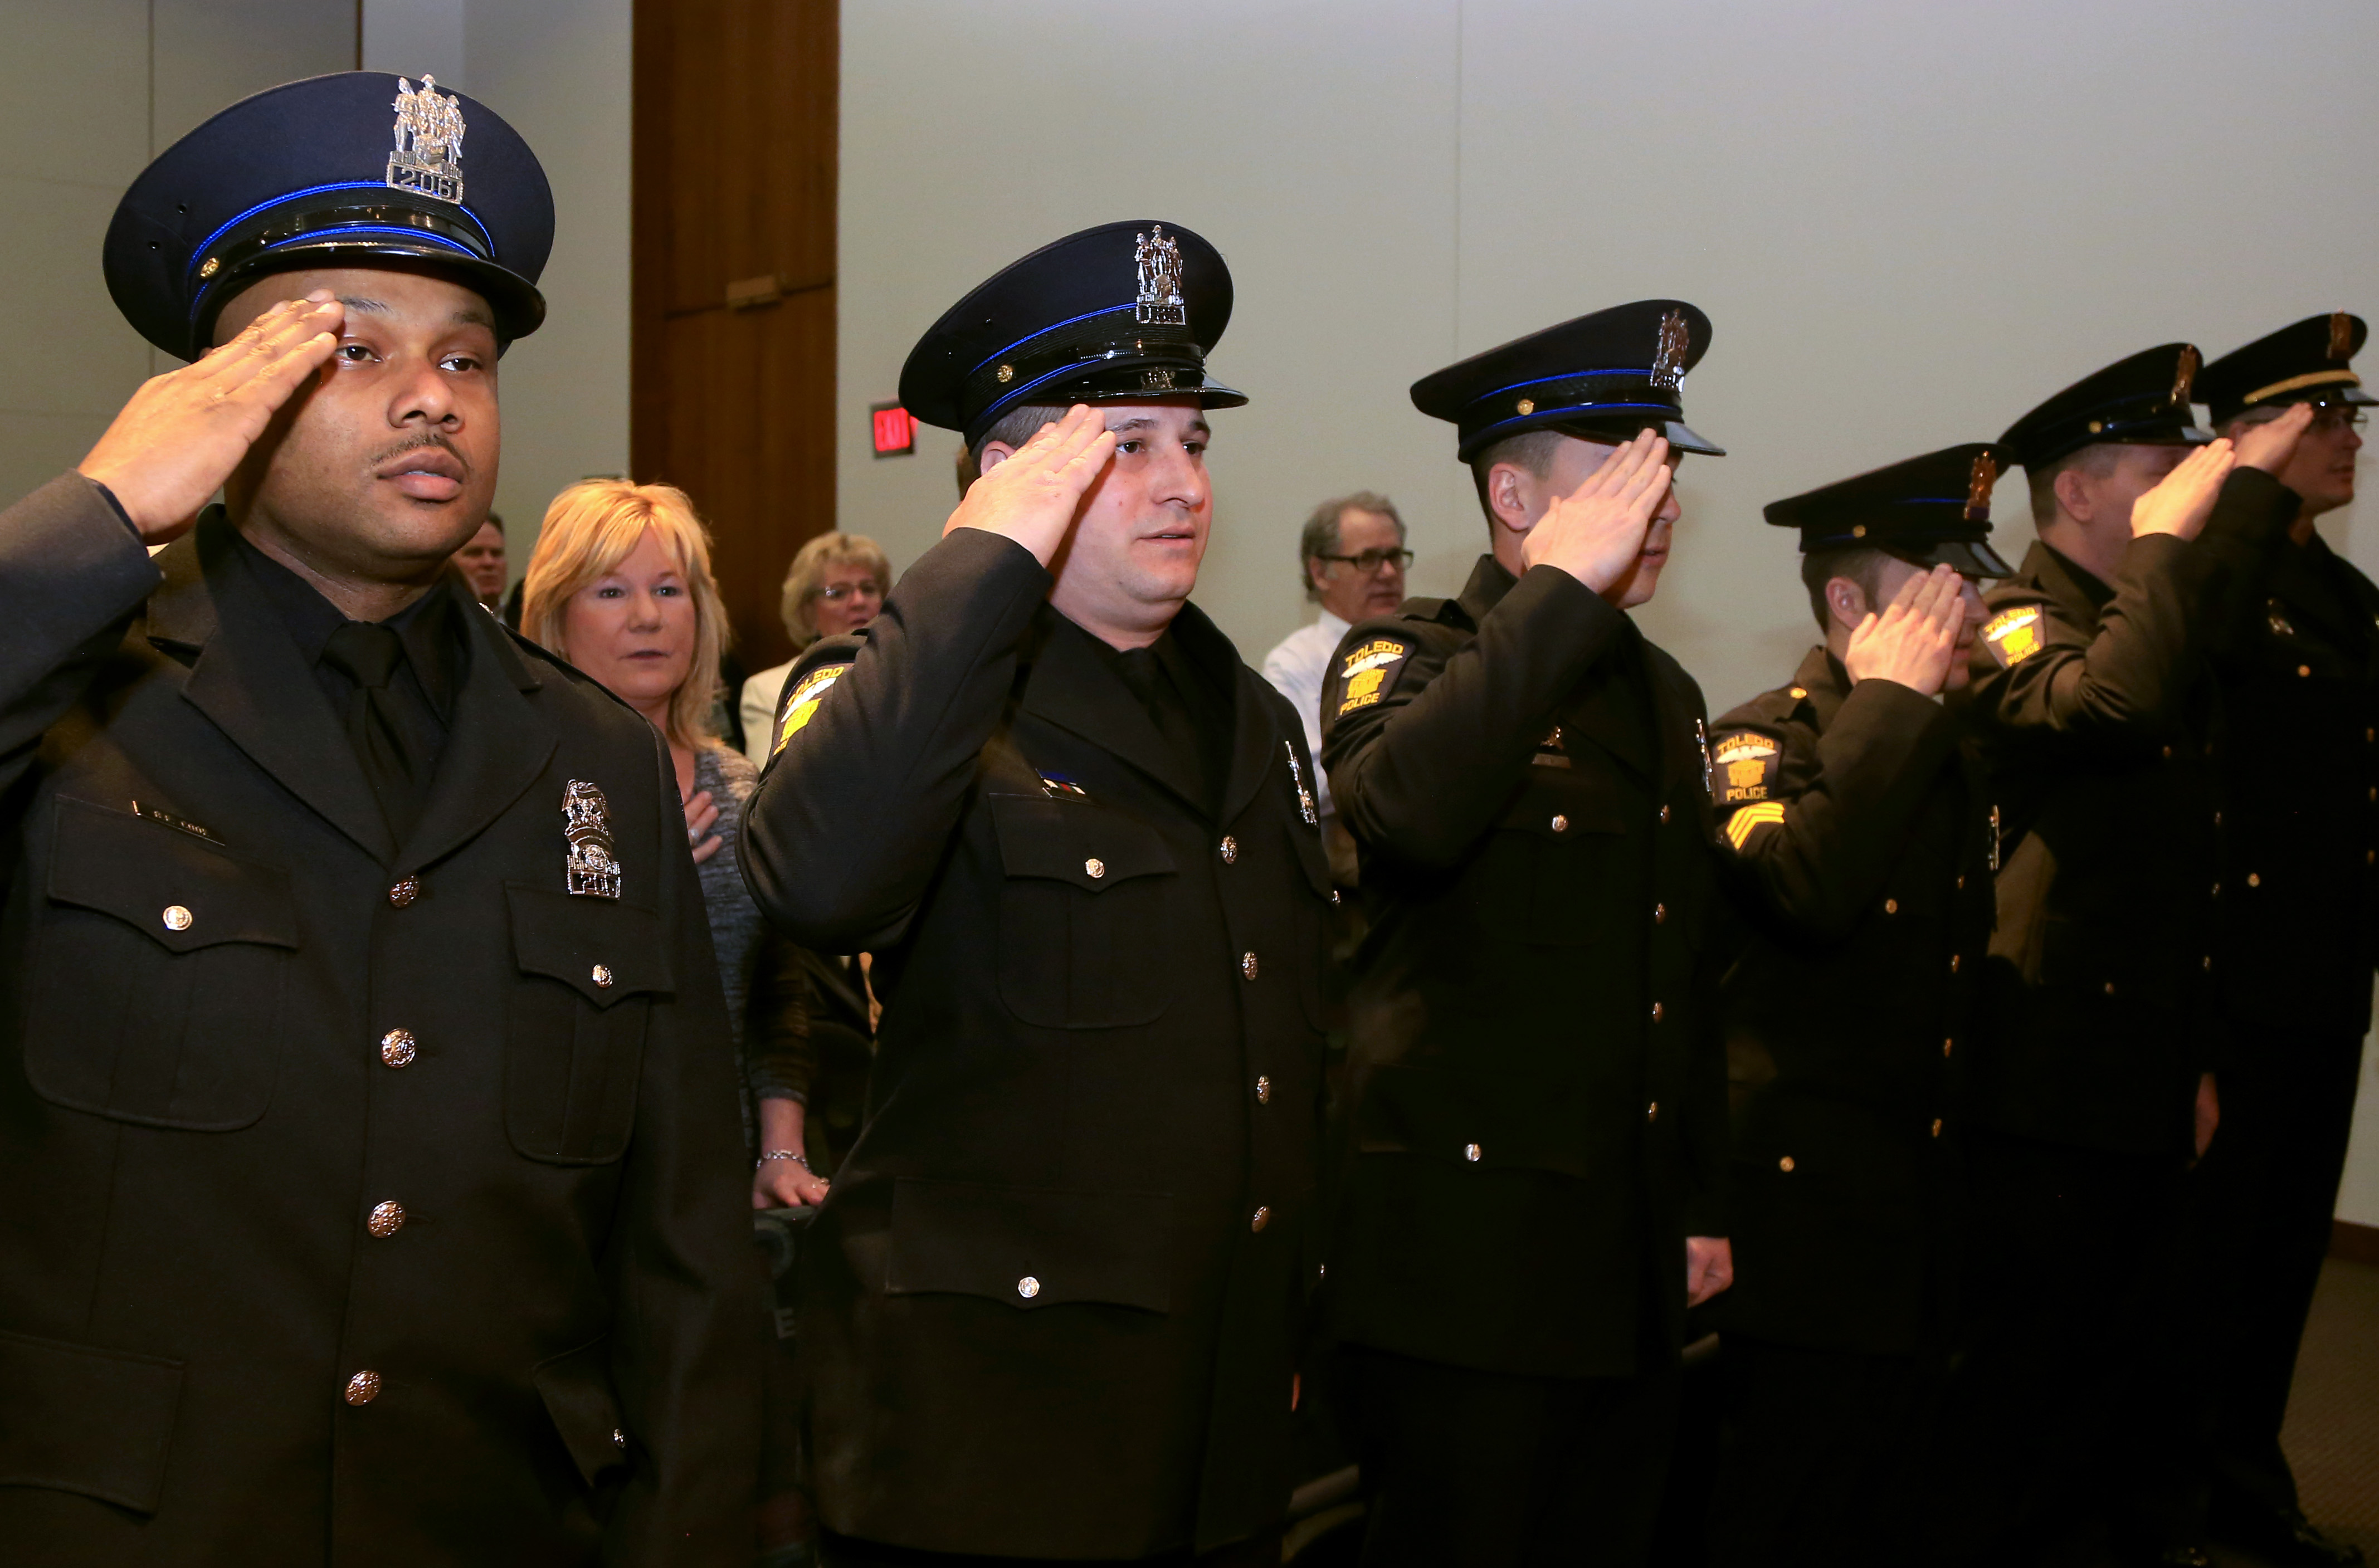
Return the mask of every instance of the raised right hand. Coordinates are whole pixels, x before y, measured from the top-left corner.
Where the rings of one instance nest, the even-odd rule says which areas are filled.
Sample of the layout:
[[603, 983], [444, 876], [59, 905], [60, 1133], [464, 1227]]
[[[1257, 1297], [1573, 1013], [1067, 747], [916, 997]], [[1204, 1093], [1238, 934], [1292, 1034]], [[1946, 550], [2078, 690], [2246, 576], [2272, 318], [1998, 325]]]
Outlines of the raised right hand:
[[82, 475], [107, 487], [147, 544], [163, 544], [184, 533], [263, 433], [274, 414], [333, 352], [345, 308], [324, 290], [306, 298], [275, 305], [233, 338], [195, 363], [144, 381], [78, 468]]
[[2152, 488], [2138, 498], [2131, 512], [2131, 529], [2134, 539], [2153, 534], [2168, 534], [2185, 539], [2195, 538], [2210, 514], [2223, 485], [2237, 462], [2232, 441], [2221, 438], [2195, 450]]
[[2276, 476], [2288, 464], [2313, 417], [2313, 404], [2301, 403], [2292, 405], [2277, 418], [2244, 427], [2233, 440], [2239, 466], [2253, 467]]
[[1651, 519], [1666, 497], [1672, 471], [1665, 462], [1669, 449], [1666, 440], [1648, 428], [1617, 449], [1574, 491], [1554, 501], [1522, 540], [1522, 559], [1528, 568], [1542, 563], [1565, 571], [1599, 596], [1630, 571], [1642, 549]]
[[1870, 611], [1851, 633], [1842, 662], [1854, 684], [1868, 679], [1888, 679], [1929, 697], [1939, 693], [1950, 670], [1966, 612], [1961, 576], [1948, 565], [1935, 565], [1928, 573], [1909, 577], [1880, 615]]
[[1006, 536], [1029, 549], [1045, 568], [1061, 548], [1082, 497], [1095, 481], [1113, 453], [1117, 440], [1099, 414], [1087, 405], [1076, 404], [1057, 423], [1044, 426], [1024, 446], [976, 479], [945, 525], [944, 537], [964, 526]]

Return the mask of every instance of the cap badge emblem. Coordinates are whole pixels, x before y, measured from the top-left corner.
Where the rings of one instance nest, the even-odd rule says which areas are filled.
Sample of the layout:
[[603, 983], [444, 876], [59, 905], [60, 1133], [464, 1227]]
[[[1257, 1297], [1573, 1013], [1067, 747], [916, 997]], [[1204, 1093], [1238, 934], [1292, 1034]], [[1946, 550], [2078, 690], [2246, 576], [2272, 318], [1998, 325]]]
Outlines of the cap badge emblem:
[[1143, 387], [1146, 391], [1168, 392], [1175, 392], [1175, 371], [1171, 367], [1144, 369], [1142, 374]]
[[1991, 498], [1999, 476], [1998, 467], [1994, 455], [1987, 451], [1976, 454], [1971, 468], [1964, 516], [1969, 522], [1988, 522]]
[[1182, 262], [1177, 239], [1163, 235], [1161, 224], [1153, 224], [1149, 234], [1136, 235], [1135, 258], [1138, 274], [1137, 322], [1145, 325], [1187, 326], [1186, 304], [1181, 294]]
[[2170, 401], [2176, 408], [2186, 407], [2191, 401], [2194, 380], [2202, 366], [2202, 356], [2194, 345], [2184, 345], [2179, 357]]
[[2352, 319], [2346, 311], [2332, 312], [2329, 320], [2328, 347], [2327, 358], [2342, 362], [2350, 358], [2352, 351]]
[[460, 145], [465, 130], [456, 97], [437, 92], [434, 76], [425, 76], [418, 90], [400, 77], [394, 129], [395, 148], [389, 157], [385, 185], [459, 205], [463, 199], [464, 184], [460, 163]]
[[566, 861], [567, 891], [570, 895], [617, 899], [622, 896], [622, 872], [616, 859], [608, 816], [608, 801], [598, 787], [592, 783], [573, 778], [566, 786], [562, 805], [568, 850]]
[[1673, 309], [1664, 314], [1660, 326], [1655, 356], [1649, 377], [1650, 384], [1658, 390], [1675, 391], [1681, 387], [1685, 373], [1685, 360], [1690, 350], [1690, 331], [1684, 311]]

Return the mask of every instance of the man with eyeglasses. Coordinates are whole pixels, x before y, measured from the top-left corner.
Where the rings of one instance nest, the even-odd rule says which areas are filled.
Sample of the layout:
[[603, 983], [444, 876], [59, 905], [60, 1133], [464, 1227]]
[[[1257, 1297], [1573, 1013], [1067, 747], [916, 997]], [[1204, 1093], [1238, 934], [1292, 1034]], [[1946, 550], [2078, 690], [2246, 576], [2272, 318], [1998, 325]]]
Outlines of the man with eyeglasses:
[[[1325, 669], [1341, 638], [1359, 621], [1393, 614], [1405, 597], [1406, 572], [1414, 556], [1406, 547], [1407, 527], [1389, 498], [1364, 490], [1322, 502], [1308, 518], [1299, 538], [1300, 584], [1307, 598], [1320, 604], [1317, 620], [1286, 636], [1265, 656], [1262, 670], [1267, 680], [1289, 700], [1302, 720], [1310, 754], [1321, 754], [1320, 692]], [[1326, 778], [1320, 783], [1318, 798], [1325, 839], [1332, 847], [1334, 874], [1342, 885], [1352, 885], [1352, 846], [1339, 830]]]
[[2379, 934], [2379, 588], [2320, 537], [2314, 519], [2352, 502], [2364, 407], [2373, 403], [2349, 363], [2367, 335], [2363, 320], [2340, 311], [2301, 320], [2207, 365], [2198, 382], [2216, 428], [2234, 438], [2310, 403], [2313, 421], [2277, 477], [2299, 501], [2287, 537], [2216, 659], [2229, 731], [2222, 934], [2215, 968], [2232, 1047], [2222, 1080], [2222, 1130], [2192, 1177], [2201, 1274], [2212, 1333], [2201, 1365], [2211, 1445], [2195, 1478], [2197, 1507], [2210, 1507], [2213, 1535], [2280, 1564], [2360, 1563], [2361, 1550], [2328, 1539], [2304, 1519], [2279, 1438], [2301, 1337], [2328, 1243], [2371, 1008]]

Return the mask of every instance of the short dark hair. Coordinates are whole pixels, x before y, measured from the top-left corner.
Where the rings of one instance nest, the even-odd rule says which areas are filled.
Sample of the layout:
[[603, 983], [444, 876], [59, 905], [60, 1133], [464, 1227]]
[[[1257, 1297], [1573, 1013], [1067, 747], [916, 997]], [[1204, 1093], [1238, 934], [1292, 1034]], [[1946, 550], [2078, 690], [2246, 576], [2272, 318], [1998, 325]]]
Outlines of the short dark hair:
[[1014, 449], [1022, 447], [1044, 426], [1065, 418], [1067, 407], [1021, 404], [1007, 411], [972, 443], [962, 443], [956, 453], [955, 475], [960, 497], [963, 499], [973, 482], [982, 476], [981, 456], [984, 447], [996, 441]]
[[1826, 584], [1837, 577], [1851, 581], [1859, 587], [1871, 610], [1878, 610], [1881, 576], [1885, 564], [1898, 557], [1884, 549], [1864, 545], [1809, 553], [1802, 558], [1801, 574], [1814, 616], [1822, 629], [1833, 624], [1825, 596]]
[[1541, 480], [1549, 475], [1561, 443], [1568, 433], [1557, 428], [1544, 427], [1509, 436], [1481, 450], [1469, 460], [1474, 485], [1483, 516], [1491, 528], [1497, 520], [1488, 495], [1489, 474], [1498, 463], [1516, 465]]
[[2070, 470], [2085, 469], [2095, 476], [2103, 476], [2113, 468], [2119, 442], [2092, 442], [2037, 468], [2027, 468], [2027, 484], [2035, 527], [2045, 526], [2057, 519], [2059, 507], [2054, 487], [2057, 476]]
[[1407, 539], [1407, 528], [1392, 501], [1377, 492], [1361, 491], [1323, 501], [1312, 510], [1299, 533], [1298, 563], [1302, 588], [1308, 599], [1320, 598], [1309, 567], [1313, 560], [1341, 549], [1340, 525], [1346, 511], [1358, 510], [1387, 516], [1395, 526], [1400, 545]]

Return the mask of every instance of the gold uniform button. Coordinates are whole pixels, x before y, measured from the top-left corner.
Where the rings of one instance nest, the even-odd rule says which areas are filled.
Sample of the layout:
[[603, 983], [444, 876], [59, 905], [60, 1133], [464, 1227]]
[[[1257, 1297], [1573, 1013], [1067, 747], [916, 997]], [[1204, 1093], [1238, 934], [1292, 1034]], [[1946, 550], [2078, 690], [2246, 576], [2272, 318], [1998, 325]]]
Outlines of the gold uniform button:
[[590, 971], [590, 979], [598, 988], [609, 988], [613, 985], [615, 978], [612, 971], [607, 964], [596, 963]]
[[1959, 971], [1961, 965], [1961, 955], [1953, 954], [1949, 964], [1950, 971], [1954, 974]]
[[1964, 874], [1959, 874], [1955, 880], [1955, 890], [1962, 891], [1966, 882]]
[[623, 1429], [614, 1428], [611, 1434], [611, 1440], [615, 1448], [625, 1449], [627, 1441]]
[[367, 1223], [368, 1231], [373, 1237], [384, 1239], [393, 1236], [405, 1224], [406, 1214], [403, 1205], [389, 1200], [376, 1204], [370, 1212]]
[[1028, 1275], [1020, 1278], [1017, 1283], [1016, 1289], [1020, 1297], [1030, 1300], [1037, 1297], [1042, 1287], [1037, 1277]]
[[167, 930], [179, 933], [189, 929], [194, 923], [194, 917], [187, 907], [177, 904], [166, 906], [162, 912], [162, 923]]
[[381, 1377], [375, 1371], [367, 1369], [355, 1372], [346, 1382], [344, 1392], [344, 1402], [352, 1406], [359, 1406], [370, 1403], [381, 1390]]
[[1340, 892], [1334, 888], [1331, 892], [1329, 901], [1333, 907], [1338, 907], [1341, 903]]
[[1664, 903], [1657, 903], [1651, 916], [1656, 924], [1665, 923], [1666, 911]]
[[1795, 1162], [1792, 1156], [1787, 1155], [1781, 1158], [1779, 1162], [1779, 1170], [1788, 1175], [1795, 1169]]
[[2309, 665], [2299, 665], [2297, 672], [2301, 678], [2309, 678], [2312, 673]]
[[1662, 804], [1659, 810], [1658, 820], [1662, 825], [1668, 824], [1672, 818], [1672, 808], [1667, 804]]
[[1652, 1102], [1648, 1105], [1647, 1116], [1647, 1123], [1656, 1123], [1659, 1112], [1659, 1106], [1657, 1102]]
[[1259, 1076], [1255, 1082], [1255, 1097], [1260, 1104], [1268, 1104], [1271, 1097], [1272, 1084], [1268, 1076]]
[[1954, 1038], [1945, 1038], [1942, 1050], [1945, 1059], [1950, 1058], [1954, 1045]]
[[1940, 1136], [1943, 1125], [1942, 1119], [1935, 1118], [1931, 1124], [1931, 1136], [1937, 1139]]
[[1000, 383], [1005, 384], [1013, 379], [1014, 371], [1012, 365], [1003, 364], [996, 368], [996, 379]]
[[1565, 832], [1568, 826], [1568, 820], [1564, 814], [1557, 814], [1551, 818], [1551, 829], [1557, 834]]
[[2223, 825], [2223, 814], [2217, 809], [2212, 814], [2213, 826], [2218, 829]]
[[2252, 887], [2260, 887], [2260, 874], [2251, 872], [2247, 877], [2247, 885]]
[[1652, 1021], [1656, 1023], [1661, 1021], [1664, 1016], [1663, 1005], [1657, 1001], [1651, 1005], [1650, 1015]]
[[1533, 400], [1524, 397], [1516, 402], [1516, 411], [1518, 416], [1525, 416], [1533, 413], [1535, 406]]
[[1103, 878], [1105, 869], [1103, 861], [1094, 856], [1084, 861], [1084, 870], [1087, 875], [1093, 879]]
[[390, 1031], [384, 1034], [380, 1043], [380, 1057], [386, 1067], [401, 1068], [410, 1065], [416, 1058], [417, 1053], [416, 1037], [408, 1030], [398, 1028]]
[[1887, 915], [1896, 915], [1899, 907], [1896, 899], [1888, 898], [1885, 901], [1884, 910]]
[[2212, 955], [2208, 954], [2204, 956], [2202, 959], [2202, 968], [2209, 973], [2214, 966], [2214, 960]]
[[1257, 955], [1250, 951], [1243, 954], [1240, 962], [1240, 967], [1245, 979], [1251, 982], [1257, 978], [1259, 971], [1259, 962]]
[[1788, 689], [1788, 694], [1793, 699], [1798, 700], [1805, 698], [1807, 694], [1805, 688], [1796, 685]]
[[1251, 1215], [1250, 1224], [1251, 1232], [1259, 1233], [1264, 1230], [1269, 1224], [1270, 1211], [1268, 1206], [1259, 1205]]
[[1464, 1159], [1469, 1163], [1477, 1163], [1482, 1158], [1482, 1150], [1479, 1144], [1473, 1142], [1466, 1145], [1464, 1151]]
[[392, 907], [402, 909], [409, 907], [417, 898], [421, 890], [421, 884], [418, 877], [408, 875], [392, 884], [388, 891], [388, 900]]
[[2212, 884], [2209, 896], [2214, 899], [2218, 899], [2221, 892], [2221, 884], [2217, 881]]
[[2162, 756], [2164, 760], [2171, 760], [2173, 754], [2173, 748], [2168, 744], [2162, 747]]
[[2104, 983], [2103, 994], [2111, 997], [2117, 994], [2117, 986], [2112, 981]]
[[1226, 836], [1220, 842], [1219, 854], [1226, 864], [1235, 863], [1238, 853], [1238, 847], [1235, 837]]

